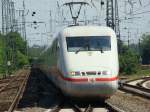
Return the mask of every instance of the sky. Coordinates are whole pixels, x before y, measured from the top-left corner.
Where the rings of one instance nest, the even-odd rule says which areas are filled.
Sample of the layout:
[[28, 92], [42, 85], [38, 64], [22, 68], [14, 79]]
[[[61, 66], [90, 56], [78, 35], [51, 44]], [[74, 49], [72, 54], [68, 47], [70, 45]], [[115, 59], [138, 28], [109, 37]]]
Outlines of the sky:
[[[64, 6], [63, 7], [63, 3], [70, 1], [81, 1], [81, 0], [24, 0], [25, 1], [26, 11], [25, 9], [27, 25], [26, 23], [27, 35], [27, 39], [29, 43], [29, 45], [34, 45], [32, 44], [41, 45], [50, 44], [53, 39], [52, 35], [54, 35], [66, 25], [67, 24], [62, 24], [62, 22], [70, 21], [72, 20], [70, 15], [69, 8]], [[119, 0], [118, 0], [119, 4], [119, 13], [120, 21], [121, 39], [125, 41], [127, 40], [129, 35], [131, 41], [133, 42], [137, 42], [137, 41], [141, 36], [143, 33], [150, 32], [150, 12], [146, 11], [150, 11], [150, 0], [131, 0], [129, 1], [133, 1], [133, 4], [129, 2], [124, 2], [129, 0]], [[106, 11], [106, 5], [102, 6], [101, 7], [100, 2], [101, 0], [93, 0], [92, 4], [90, 1], [92, 0], [83, 0], [82, 1], [86, 1], [90, 4], [88, 5], [87, 5], [82, 8], [81, 13], [79, 17], [79, 21], [90, 20], [98, 20], [90, 23], [91, 24], [105, 25]], [[15, 10], [22, 9], [23, 4], [23, 0], [12, 0], [15, 2]], [[41, 22], [43, 23], [38, 23], [36, 26], [30, 23], [34, 21]], [[52, 23], [52, 28], [51, 30], [50, 21], [50, 12], [51, 10], [52, 19], [51, 17]], [[36, 13], [33, 17], [32, 14], [33, 12], [37, 12]], [[79, 7], [75, 7], [76, 10]], [[16, 18], [20, 19], [22, 18], [18, 17]], [[1, 18], [0, 20], [0, 26], [1, 24]], [[143, 12], [147, 12], [148, 13], [141, 13]], [[105, 2], [106, 4], [106, 0], [103, 0]]]

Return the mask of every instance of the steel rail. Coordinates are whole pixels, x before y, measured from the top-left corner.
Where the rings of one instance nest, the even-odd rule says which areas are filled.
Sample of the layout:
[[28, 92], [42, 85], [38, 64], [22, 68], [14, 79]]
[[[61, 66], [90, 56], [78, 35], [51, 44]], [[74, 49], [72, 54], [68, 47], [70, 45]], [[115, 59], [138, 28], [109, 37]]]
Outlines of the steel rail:
[[[148, 81], [150, 81], [150, 78], [148, 78], [144, 80], [138, 83], [137, 82], [137, 86], [144, 88], [146, 88], [142, 85]], [[146, 89], [148, 89], [147, 87]], [[150, 89], [149, 90], [150, 92]]]
[[90, 105], [83, 111], [86, 112], [92, 112], [93, 111], [93, 107]]
[[150, 90], [149, 89], [137, 86], [128, 84], [126, 83], [122, 84], [122, 86], [120, 88], [120, 90], [126, 91], [132, 93], [139, 95], [145, 98], [149, 98], [150, 100]]
[[105, 102], [107, 106], [107, 107], [110, 112], [125, 112], [125, 111], [119, 108], [107, 101]]
[[52, 109], [50, 112], [59, 112], [61, 109], [60, 105], [58, 105], [53, 108]]
[[140, 80], [144, 79], [142, 80], [149, 79], [150, 79], [150, 75], [149, 77], [143, 77], [137, 78], [130, 80], [125, 81], [125, 83], [127, 83], [138, 80], [142, 79]]
[[27, 81], [29, 77], [30, 73], [29, 75], [29, 70], [26, 74], [25, 72], [26, 76], [21, 85], [19, 88], [19, 89], [16, 96], [15, 97], [11, 105], [8, 110], [8, 112], [13, 112], [13, 111], [18, 103], [20, 98], [21, 98], [22, 95], [24, 90], [27, 83]]
[[76, 105], [71, 104], [73, 108], [74, 111], [77, 112], [84, 112], [80, 109], [81, 108]]

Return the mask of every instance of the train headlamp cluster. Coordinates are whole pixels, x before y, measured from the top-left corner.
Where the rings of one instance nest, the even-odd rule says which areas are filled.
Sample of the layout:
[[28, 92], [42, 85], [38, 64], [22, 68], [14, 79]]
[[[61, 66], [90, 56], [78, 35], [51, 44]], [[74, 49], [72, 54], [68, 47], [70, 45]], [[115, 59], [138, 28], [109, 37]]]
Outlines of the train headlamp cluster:
[[[69, 73], [71, 74], [69, 75], [74, 76], [82, 76], [80, 75], [84, 76], [88, 75], [87, 76], [89, 75], [87, 73], [89, 72], [83, 72], [77, 71], [73, 71]], [[90, 74], [93, 75], [111, 75], [111, 71], [105, 70], [101, 71], [95, 72], [95, 74]]]
[[111, 75], [111, 72], [109, 71], [105, 71], [107, 70], [101, 72], [103, 73], [101, 74], [106, 75]]
[[73, 76], [79, 76], [80, 74], [81, 73], [76, 71], [75, 72], [71, 72], [69, 73]]

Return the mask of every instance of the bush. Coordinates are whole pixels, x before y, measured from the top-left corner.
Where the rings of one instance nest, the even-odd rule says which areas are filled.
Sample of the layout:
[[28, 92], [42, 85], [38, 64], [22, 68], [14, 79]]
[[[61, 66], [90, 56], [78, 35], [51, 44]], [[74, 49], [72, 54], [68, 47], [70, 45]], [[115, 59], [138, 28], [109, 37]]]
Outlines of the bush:
[[26, 41], [22, 38], [20, 34], [16, 32], [10, 32], [6, 35], [1, 35], [0, 33], [0, 73], [2, 73], [8, 69], [5, 67], [7, 62], [6, 62], [5, 58], [11, 62], [11, 66], [9, 67], [9, 71], [14, 71], [12, 70], [18, 69], [22, 67], [27, 64], [29, 64], [28, 59], [28, 57], [26, 55]]
[[123, 53], [119, 55], [120, 68], [120, 72], [124, 74], [129, 74], [136, 73], [138, 71], [139, 67], [139, 58], [138, 54], [134, 52], [130, 49], [127, 49], [126, 45], [125, 48], [124, 46], [125, 51], [123, 51]]
[[18, 68], [21, 68], [25, 65], [29, 64], [29, 62], [27, 56], [26, 56], [19, 51], [17, 51], [17, 60], [18, 58], [17, 63]]
[[4, 71], [4, 41], [3, 40], [4, 36], [0, 34], [0, 73], [3, 73]]
[[142, 62], [144, 64], [150, 64], [150, 35], [148, 35], [144, 34], [142, 38], [143, 39], [141, 43], [141, 48]]
[[[9, 32], [11, 33], [7, 34], [8, 39], [11, 40], [13, 41], [11, 42], [15, 42], [16, 48], [18, 50], [23, 54], [25, 54], [26, 47], [26, 43], [23, 39], [19, 33], [15, 32]], [[9, 44], [9, 43], [8, 42], [8, 44]], [[11, 47], [11, 46], [10, 45], [10, 47]]]

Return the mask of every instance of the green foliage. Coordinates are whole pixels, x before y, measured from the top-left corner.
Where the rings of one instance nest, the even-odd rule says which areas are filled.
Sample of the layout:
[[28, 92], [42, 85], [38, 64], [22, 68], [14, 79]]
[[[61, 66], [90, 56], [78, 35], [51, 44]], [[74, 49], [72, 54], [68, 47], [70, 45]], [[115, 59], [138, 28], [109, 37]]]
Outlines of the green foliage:
[[10, 32], [7, 36], [9, 40], [12, 40], [12, 42], [15, 42], [16, 48], [18, 50], [22, 53], [25, 54], [26, 44], [26, 43], [23, 39], [19, 33], [15, 32]]
[[144, 34], [142, 38], [143, 38], [141, 45], [141, 49], [142, 61], [143, 64], [150, 64], [150, 35], [146, 35]]
[[122, 54], [121, 52], [119, 56], [120, 68], [120, 72], [125, 74], [129, 74], [136, 73], [138, 71], [139, 67], [139, 55], [131, 49], [130, 50], [127, 46], [123, 45], [122, 46]]
[[[28, 57], [26, 55], [26, 43], [23, 39], [19, 33], [15, 32], [11, 32], [6, 35], [1, 35], [0, 33], [0, 73], [4, 72], [6, 70], [5, 66], [6, 68], [6, 64], [7, 62], [5, 61], [6, 57], [6, 53], [7, 55], [7, 61], [8, 59], [11, 63], [11, 66], [9, 68], [10, 71], [16, 69], [16, 68], [20, 68], [24, 65], [29, 63], [28, 61]], [[16, 58], [13, 58], [14, 57]], [[15, 66], [16, 65], [18, 66]]]
[[4, 45], [2, 40], [2, 36], [0, 36], [0, 66], [3, 62], [3, 53]]
[[23, 54], [19, 51], [17, 51], [17, 64], [18, 68], [21, 68], [25, 65], [29, 64], [29, 62], [28, 57]]
[[0, 73], [4, 72], [4, 66], [3, 68], [4, 62], [4, 58], [3, 60], [4, 56], [4, 41], [3, 40], [4, 36], [0, 34]]
[[18, 68], [24, 67], [22, 66], [29, 63], [28, 60], [28, 58], [25, 53], [27, 52], [25, 52], [26, 50], [26, 43], [23, 39], [19, 33], [15, 32], [10, 32], [7, 36], [7, 37], [9, 40], [10, 41], [6, 40], [8, 41], [9, 48], [10, 53], [12, 51], [13, 54], [12, 48], [10, 47], [12, 47], [10, 43], [9, 42], [13, 42], [16, 48], [16, 57], [17, 61], [16, 59], [17, 63], [16, 61], [17, 67]]

